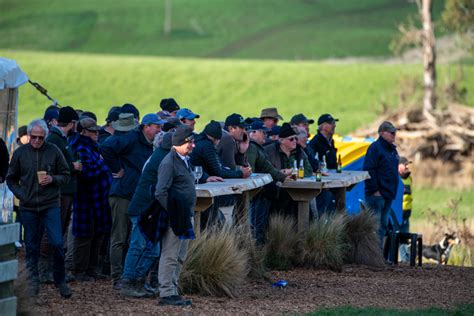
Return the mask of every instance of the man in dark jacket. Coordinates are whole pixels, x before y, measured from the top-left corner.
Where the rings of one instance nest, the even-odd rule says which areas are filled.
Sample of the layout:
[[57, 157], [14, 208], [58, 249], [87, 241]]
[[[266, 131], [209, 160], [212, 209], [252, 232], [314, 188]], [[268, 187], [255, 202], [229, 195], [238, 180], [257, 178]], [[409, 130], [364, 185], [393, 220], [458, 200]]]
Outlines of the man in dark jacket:
[[[326, 160], [326, 167], [329, 169], [337, 169], [337, 150], [334, 145], [333, 137], [338, 119], [333, 118], [330, 114], [322, 114], [318, 120], [318, 132], [312, 139], [309, 144], [308, 152], [315, 155], [315, 160], [322, 161]], [[318, 213], [320, 216], [327, 212], [332, 212], [336, 209], [335, 196], [331, 190], [323, 190], [316, 198]]]
[[387, 230], [389, 214], [392, 202], [396, 197], [399, 180], [398, 168], [399, 160], [398, 153], [394, 144], [397, 130], [392, 123], [385, 121], [378, 128], [379, 138], [369, 146], [364, 161], [363, 170], [368, 171], [370, 175], [370, 179], [365, 180], [365, 200], [368, 208], [372, 209], [379, 219], [380, 226], [378, 231], [381, 247], [383, 247], [383, 241]]
[[219, 156], [224, 166], [233, 170], [241, 170], [243, 174], [243, 179], [248, 177], [252, 174], [251, 168], [247, 165], [245, 154], [248, 148], [249, 142], [248, 136], [245, 129], [248, 125], [241, 115], [235, 113], [228, 116], [225, 121], [225, 130], [223, 131], [221, 140], [216, 148]]
[[70, 177], [69, 168], [60, 150], [54, 145], [44, 141], [49, 131], [44, 120], [33, 120], [28, 127], [28, 133], [30, 137], [30, 142], [14, 151], [7, 177], [7, 185], [13, 193], [20, 201], [20, 210], [25, 231], [26, 258], [29, 275], [30, 295], [37, 296], [39, 292], [39, 285], [38, 262], [42, 232], [42, 226], [46, 229], [50, 246], [53, 250], [54, 256], [53, 272], [54, 281], [59, 290], [62, 297], [69, 298], [72, 294], [65, 281], [64, 254], [60, 210], [60, 188], [68, 182]]
[[[111, 171], [114, 178], [110, 190], [110, 196], [109, 201], [112, 212], [112, 222], [110, 255], [111, 265], [111, 274], [115, 289], [120, 289], [120, 285], [119, 281], [123, 272], [123, 260], [129, 228], [128, 207], [139, 180], [143, 166], [153, 152], [153, 147], [152, 143], [156, 134], [160, 131], [160, 125], [164, 123], [156, 114], [148, 114], [143, 117], [142, 122], [138, 129], [134, 130], [122, 135], [114, 135], [108, 138], [102, 145], [100, 149], [105, 162]], [[126, 126], [133, 126], [133, 114], [122, 113], [114, 126], [116, 130]]]
[[106, 125], [105, 125], [99, 130], [99, 134], [98, 143], [101, 144], [110, 136], [114, 134], [114, 129], [112, 125], [112, 123], [118, 120], [119, 116], [121, 113], [121, 108], [118, 106], [114, 106], [109, 109], [108, 115], [106, 119]]
[[137, 186], [135, 192], [129, 205], [128, 212], [132, 226], [130, 237], [130, 243], [124, 265], [123, 278], [121, 293], [124, 295], [134, 297], [146, 297], [150, 295], [144, 288], [145, 279], [148, 272], [154, 261], [158, 257], [159, 249], [159, 243], [154, 247], [147, 243], [138, 226], [139, 217], [151, 206], [154, 200], [154, 189], [156, 185], [158, 173], [158, 169], [163, 159], [169, 152], [172, 146], [172, 132], [167, 132], [163, 137], [161, 144], [153, 153], [145, 164]]
[[168, 216], [170, 225], [162, 236], [159, 269], [159, 281], [160, 305], [175, 305], [180, 306], [191, 305], [191, 300], [183, 299], [178, 293], [178, 286], [181, 269], [186, 257], [189, 239], [193, 239], [193, 219], [196, 200], [196, 193], [192, 171], [188, 156], [193, 149], [194, 145], [192, 130], [188, 126], [184, 125], [178, 127], [172, 137], [172, 148], [169, 154], [165, 156], [158, 170], [158, 179], [155, 192], [155, 197]]
[[47, 142], [54, 144], [60, 149], [68, 165], [71, 176], [71, 180], [65, 185], [61, 187], [61, 212], [62, 230], [64, 235], [68, 227], [71, 215], [73, 198], [77, 188], [77, 174], [81, 171], [82, 167], [80, 160], [74, 158], [72, 151], [68, 143], [67, 137], [76, 130], [76, 123], [79, 118], [75, 110], [72, 107], [66, 106], [59, 109], [58, 124], [50, 129], [50, 133], [46, 139]]

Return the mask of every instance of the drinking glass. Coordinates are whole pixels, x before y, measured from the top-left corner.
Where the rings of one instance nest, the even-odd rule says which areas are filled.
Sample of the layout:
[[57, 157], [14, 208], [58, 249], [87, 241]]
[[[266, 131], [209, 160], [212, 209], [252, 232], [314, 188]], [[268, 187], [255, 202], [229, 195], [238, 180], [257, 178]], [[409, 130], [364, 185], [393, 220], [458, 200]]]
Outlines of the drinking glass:
[[196, 186], [199, 182], [199, 180], [202, 176], [203, 175], [203, 171], [202, 166], [195, 166], [193, 172], [196, 184]]

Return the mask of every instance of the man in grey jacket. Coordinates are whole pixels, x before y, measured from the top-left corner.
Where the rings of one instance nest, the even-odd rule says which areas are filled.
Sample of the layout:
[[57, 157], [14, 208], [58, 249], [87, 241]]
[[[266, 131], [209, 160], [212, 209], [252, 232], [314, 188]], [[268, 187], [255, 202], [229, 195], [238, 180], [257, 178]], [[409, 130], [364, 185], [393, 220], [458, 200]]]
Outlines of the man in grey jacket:
[[70, 171], [63, 155], [57, 146], [44, 141], [49, 129], [43, 120], [33, 120], [28, 127], [29, 143], [17, 149], [13, 155], [6, 179], [8, 187], [20, 201], [20, 208], [26, 248], [26, 261], [29, 274], [29, 290], [31, 296], [37, 296], [39, 292], [39, 281], [38, 262], [40, 250], [40, 245], [43, 228], [46, 229], [50, 246], [53, 251], [53, 272], [54, 282], [62, 297], [69, 298], [72, 294], [65, 281], [64, 253], [61, 222], [60, 203], [60, 188], [70, 180]]
[[189, 239], [194, 239], [193, 218], [196, 199], [196, 194], [192, 169], [188, 156], [194, 147], [194, 139], [191, 127], [183, 125], [178, 127], [172, 137], [172, 148], [162, 161], [158, 170], [158, 179], [155, 192], [155, 196], [166, 215], [168, 220], [163, 224], [167, 225], [163, 230], [161, 245], [162, 249], [159, 265], [159, 281], [160, 305], [171, 305], [182, 306], [191, 305], [191, 300], [183, 299], [178, 293], [178, 283], [181, 269], [186, 257]]

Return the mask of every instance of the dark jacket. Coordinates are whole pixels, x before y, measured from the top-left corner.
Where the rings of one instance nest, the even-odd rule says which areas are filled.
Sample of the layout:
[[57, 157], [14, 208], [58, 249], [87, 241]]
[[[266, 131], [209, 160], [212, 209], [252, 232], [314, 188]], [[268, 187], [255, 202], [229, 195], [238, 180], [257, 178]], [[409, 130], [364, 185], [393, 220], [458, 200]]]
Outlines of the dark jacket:
[[4, 141], [1, 137], [0, 140], [0, 183], [4, 182], [7, 174], [9, 163], [9, 155], [8, 150]]
[[100, 145], [104, 143], [107, 138], [113, 135], [106, 130], [105, 131], [105, 127], [102, 127], [99, 131], [98, 142]]
[[206, 134], [202, 133], [197, 135], [195, 139], [195, 147], [190, 155], [190, 161], [192, 165], [197, 166], [202, 166], [204, 172], [211, 176], [218, 176], [224, 178], [242, 178], [242, 171], [239, 169], [235, 169], [225, 168], [222, 164], [218, 155], [216, 148], [212, 142], [207, 136]]
[[78, 177], [78, 189], [75, 195], [73, 205], [73, 210], [72, 231], [74, 236], [79, 237], [91, 237], [97, 234], [109, 232], [111, 227], [111, 212], [108, 200], [109, 190], [112, 179], [110, 172], [100, 155], [98, 148], [98, 144], [94, 142], [88, 137], [80, 135], [71, 142], [71, 145], [74, 155], [80, 159], [83, 167]]
[[[25, 210], [36, 211], [40, 211], [60, 206], [60, 187], [67, 183], [70, 178], [69, 169], [63, 155], [56, 145], [46, 142], [39, 149], [35, 149], [29, 144], [19, 147], [13, 154], [7, 176], [7, 185], [13, 193], [20, 201], [20, 208]], [[53, 182], [45, 186], [38, 185], [37, 171], [45, 171], [52, 177]]]
[[170, 225], [176, 236], [182, 235], [193, 228], [191, 219], [194, 215], [194, 210], [196, 202], [196, 191], [194, 183], [194, 178], [191, 172], [192, 164], [188, 165], [180, 158], [173, 147], [162, 161], [159, 167], [158, 174], [158, 179], [155, 192], [155, 197], [163, 208], [167, 210]]
[[101, 152], [105, 162], [108, 166], [112, 173], [117, 173], [122, 167], [124, 170], [124, 176], [118, 179], [114, 178], [110, 190], [110, 196], [116, 196], [130, 200], [134, 193], [140, 177], [142, 170], [144, 164], [153, 152], [153, 145], [145, 137], [141, 129], [137, 129], [121, 135], [111, 135], [100, 147]]
[[302, 158], [304, 163], [305, 177], [312, 176], [312, 169], [305, 152], [304, 152], [300, 146], [297, 146], [295, 150], [291, 153], [289, 157], [280, 149], [280, 142], [276, 142], [264, 147], [264, 149], [267, 154], [268, 158], [274, 167], [279, 170], [284, 169], [289, 169], [293, 168], [294, 162], [296, 160], [299, 167], [299, 162]]
[[246, 158], [244, 154], [240, 153], [238, 143], [234, 139], [227, 131], [223, 130], [221, 139], [216, 149], [222, 163], [225, 167], [235, 170], [239, 166], [243, 166]]
[[47, 137], [46, 141], [56, 145], [61, 151], [65, 159], [70, 171], [71, 178], [69, 182], [61, 187], [61, 194], [68, 195], [72, 195], [76, 192], [77, 186], [77, 176], [78, 172], [74, 169], [73, 162], [79, 159], [75, 158], [74, 157], [67, 138], [58, 127], [55, 126], [51, 128], [50, 133]]
[[399, 158], [395, 145], [389, 143], [380, 136], [377, 141], [373, 142], [369, 147], [365, 156], [363, 170], [368, 171], [370, 175], [370, 179], [365, 180], [365, 195], [370, 196], [379, 191], [382, 196], [386, 199], [392, 200], [396, 197], [399, 180], [398, 168]]
[[257, 173], [269, 173], [272, 177], [274, 181], [278, 181], [283, 182], [286, 177], [280, 170], [275, 168], [270, 161], [265, 151], [264, 147], [253, 141], [250, 141], [249, 147], [246, 153], [247, 155], [248, 162], [252, 168], [253, 171]]
[[128, 208], [128, 212], [130, 216], [138, 216], [151, 207], [152, 204], [155, 199], [154, 195], [155, 189], [157, 183], [158, 169], [163, 159], [169, 152], [171, 148], [164, 148], [160, 147], [155, 150], [145, 165], [134, 194]]
[[324, 156], [326, 157], [327, 169], [337, 169], [337, 150], [334, 145], [334, 140], [329, 141], [323, 134], [318, 131], [317, 135], [312, 138], [308, 146], [310, 146], [312, 151], [314, 154], [318, 153], [319, 159], [321, 162]]

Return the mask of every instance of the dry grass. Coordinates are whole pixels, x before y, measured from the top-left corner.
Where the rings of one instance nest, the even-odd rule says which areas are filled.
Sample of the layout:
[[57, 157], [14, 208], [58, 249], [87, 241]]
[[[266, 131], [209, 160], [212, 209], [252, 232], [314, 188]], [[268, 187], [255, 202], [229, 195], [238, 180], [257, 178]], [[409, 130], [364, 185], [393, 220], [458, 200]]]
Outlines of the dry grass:
[[302, 239], [302, 246], [303, 252], [301, 260], [304, 266], [319, 268], [327, 268], [336, 271], [341, 271], [344, 260], [344, 255], [346, 251], [347, 245], [345, 237], [345, 231], [346, 217], [340, 214], [332, 215], [327, 215], [325, 214], [314, 221], [310, 226], [307, 233]]
[[363, 210], [356, 215], [348, 217], [348, 218], [345, 228], [346, 237], [349, 245], [345, 260], [349, 263], [361, 264], [371, 266], [384, 266], [384, 261], [379, 244], [379, 239], [377, 233], [378, 224], [376, 218], [372, 212], [368, 210]]
[[249, 261], [248, 252], [239, 245], [239, 229], [233, 227], [225, 226], [221, 229], [211, 229], [203, 232], [200, 237], [191, 242], [188, 252], [188, 257], [184, 265], [179, 286], [187, 293], [198, 293], [202, 295], [219, 296], [225, 295], [231, 297], [235, 297], [238, 289], [245, 279], [249, 271]]
[[296, 224], [293, 218], [287, 217], [280, 215], [275, 215], [270, 218], [269, 225], [267, 232], [267, 242], [265, 246], [265, 263], [270, 269], [279, 270], [286, 270], [291, 268], [295, 265], [297, 256], [300, 255], [300, 235], [297, 233]]

